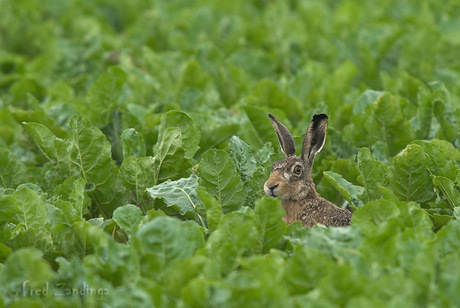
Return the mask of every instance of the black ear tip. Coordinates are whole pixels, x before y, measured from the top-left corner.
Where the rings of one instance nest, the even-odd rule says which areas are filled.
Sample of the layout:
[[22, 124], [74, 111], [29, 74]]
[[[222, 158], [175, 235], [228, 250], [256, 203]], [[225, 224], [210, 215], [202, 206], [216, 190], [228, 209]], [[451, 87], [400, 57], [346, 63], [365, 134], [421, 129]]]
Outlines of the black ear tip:
[[275, 119], [275, 117], [270, 113], [269, 112], [268, 117], [271, 119]]
[[319, 121], [323, 120], [327, 120], [328, 118], [329, 117], [325, 114], [315, 114], [314, 116], [313, 114], [313, 118], [312, 120], [316, 122]]

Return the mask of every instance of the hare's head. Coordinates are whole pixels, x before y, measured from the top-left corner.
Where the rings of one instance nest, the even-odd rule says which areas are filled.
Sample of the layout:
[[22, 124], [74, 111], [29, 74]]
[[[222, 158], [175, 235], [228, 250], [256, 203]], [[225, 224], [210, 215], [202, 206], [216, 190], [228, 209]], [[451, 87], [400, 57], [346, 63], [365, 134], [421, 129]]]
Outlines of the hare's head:
[[291, 134], [287, 128], [271, 114], [268, 115], [272, 123], [283, 152], [286, 158], [273, 164], [273, 169], [268, 180], [264, 183], [264, 190], [267, 195], [274, 198], [281, 196], [282, 199], [299, 200], [308, 197], [315, 198], [317, 195], [311, 175], [311, 171], [314, 159], [316, 155], [322, 148], [324, 144], [327, 130], [328, 117], [324, 114], [315, 115], [308, 126], [302, 146], [302, 152], [300, 156], [295, 156], [295, 144]]

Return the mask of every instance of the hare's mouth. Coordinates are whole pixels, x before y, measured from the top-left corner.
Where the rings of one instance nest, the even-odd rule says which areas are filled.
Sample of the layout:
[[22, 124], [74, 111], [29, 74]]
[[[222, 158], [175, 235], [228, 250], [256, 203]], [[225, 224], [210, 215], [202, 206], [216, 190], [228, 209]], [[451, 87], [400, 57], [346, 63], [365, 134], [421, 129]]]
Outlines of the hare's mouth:
[[267, 186], [265, 183], [264, 188], [264, 190], [267, 196], [268, 196], [272, 198], [277, 198], [279, 196], [278, 191], [278, 184], [271, 186]]

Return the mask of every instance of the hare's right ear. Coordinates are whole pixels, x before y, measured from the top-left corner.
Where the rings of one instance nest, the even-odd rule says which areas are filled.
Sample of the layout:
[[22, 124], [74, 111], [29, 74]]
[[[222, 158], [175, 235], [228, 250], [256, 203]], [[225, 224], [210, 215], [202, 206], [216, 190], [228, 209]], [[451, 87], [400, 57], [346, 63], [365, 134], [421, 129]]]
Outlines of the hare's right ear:
[[317, 153], [320, 152], [325, 142], [327, 130], [328, 117], [324, 114], [315, 115], [308, 126], [303, 143], [302, 148], [302, 152], [301, 157], [307, 164], [310, 168], [313, 164], [314, 159]]
[[282, 150], [286, 157], [293, 155], [295, 155], [295, 144], [291, 134], [287, 128], [271, 114], [268, 114], [273, 126], [279, 141]]

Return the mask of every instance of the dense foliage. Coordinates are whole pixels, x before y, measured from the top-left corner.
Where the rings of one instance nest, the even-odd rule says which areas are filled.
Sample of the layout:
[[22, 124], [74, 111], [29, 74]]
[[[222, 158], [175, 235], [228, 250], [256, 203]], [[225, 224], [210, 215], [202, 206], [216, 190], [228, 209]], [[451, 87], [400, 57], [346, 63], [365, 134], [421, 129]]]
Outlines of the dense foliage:
[[[161, 0], [0, 0], [0, 306], [35, 307], [386, 307], [454, 306], [460, 302], [460, 64], [460, 8], [456, 1], [375, 1]], [[274, 161], [283, 158], [267, 114], [274, 113], [291, 131], [299, 144], [313, 113], [328, 113], [330, 120], [326, 145], [316, 159], [313, 176], [320, 194], [340, 206], [350, 206], [354, 211], [351, 228], [302, 228], [299, 222], [287, 227], [281, 218], [285, 214], [278, 200], [264, 198], [263, 185]]]

